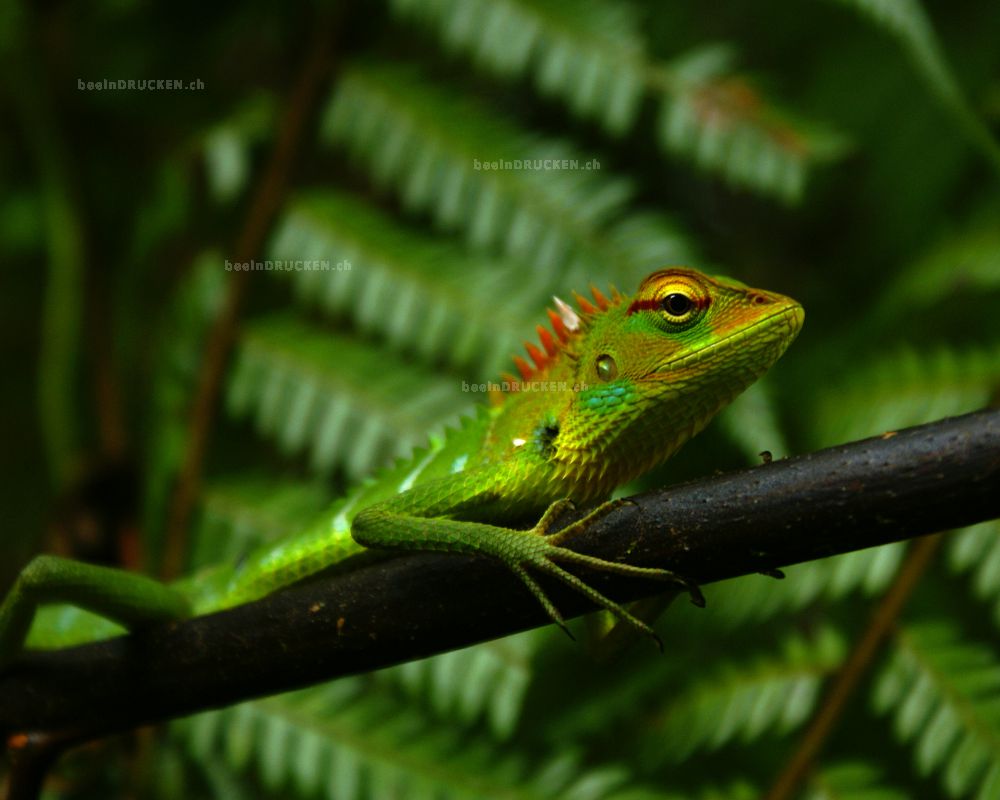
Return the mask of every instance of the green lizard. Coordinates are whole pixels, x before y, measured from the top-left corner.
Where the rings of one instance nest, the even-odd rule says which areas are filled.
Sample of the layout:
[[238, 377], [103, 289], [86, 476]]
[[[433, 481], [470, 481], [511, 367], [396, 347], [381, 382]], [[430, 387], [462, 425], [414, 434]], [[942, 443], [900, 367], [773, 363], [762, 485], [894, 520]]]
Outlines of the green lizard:
[[[101, 638], [128, 629], [210, 612], [255, 600], [328, 569], [367, 548], [482, 553], [498, 559], [515, 572], [558, 625], [565, 623], [535, 578], [539, 573], [559, 578], [633, 628], [652, 634], [648, 625], [562, 567], [568, 565], [685, 583], [668, 571], [603, 560], [575, 552], [563, 545], [616, 505], [606, 501], [581, 520], [552, 535], [545, 535], [553, 519], [570, 503], [591, 504], [606, 500], [613, 490], [668, 458], [727, 404], [772, 366], [797, 335], [805, 316], [800, 305], [789, 298], [683, 268], [669, 268], [649, 275], [631, 298], [593, 290], [594, 302], [577, 295], [578, 312], [560, 300], [549, 314], [552, 330], [539, 325], [540, 346], [526, 345], [533, 364], [514, 358], [522, 378], [507, 377], [511, 387], [459, 428], [337, 501], [312, 527], [275, 544], [263, 546], [235, 567], [224, 566], [166, 585], [137, 574], [44, 555], [27, 565], [0, 608], [0, 665], [10, 660], [24, 647], [55, 647]], [[540, 520], [529, 531], [506, 526], [528, 517]]]

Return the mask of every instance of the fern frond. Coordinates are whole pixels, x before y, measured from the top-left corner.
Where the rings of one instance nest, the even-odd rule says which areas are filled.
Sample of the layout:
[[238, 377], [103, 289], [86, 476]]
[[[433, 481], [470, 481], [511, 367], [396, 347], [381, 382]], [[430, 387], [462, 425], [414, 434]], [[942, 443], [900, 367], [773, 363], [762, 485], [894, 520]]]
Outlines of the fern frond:
[[866, 365], [856, 365], [843, 381], [830, 380], [815, 405], [813, 430], [819, 447], [840, 443], [975, 410], [986, 405], [1000, 383], [1000, 346], [956, 348], [941, 346], [925, 352], [903, 347], [873, 360]]
[[324, 136], [347, 147], [353, 156], [365, 162], [378, 183], [396, 187], [407, 209], [432, 212], [441, 228], [464, 231], [471, 245], [482, 248], [501, 247], [509, 256], [530, 259], [536, 268], [557, 271], [577, 260], [600, 265], [606, 247], [594, 233], [623, 210], [633, 191], [626, 179], [605, 177], [599, 169], [586, 169], [587, 160], [565, 143], [531, 138], [508, 120], [424, 80], [414, 70], [380, 65], [351, 66], [341, 77], [323, 123]]
[[597, 118], [613, 135], [620, 135], [632, 128], [646, 84], [645, 48], [635, 14], [628, 5], [588, 0], [579, 3], [566, 0], [473, 0], [467, 3], [459, 0], [426, 3], [415, 0], [393, 0], [392, 11], [404, 21], [415, 19], [436, 31], [447, 50], [470, 55], [477, 65], [505, 78], [518, 78], [531, 70], [541, 93], [563, 98], [576, 115]]
[[992, 604], [993, 619], [995, 624], [1000, 626], [1000, 521], [995, 520], [968, 527], [948, 537], [948, 548], [950, 565], [956, 571], [967, 571], [971, 573], [971, 581], [974, 593], [981, 599]]
[[909, 800], [909, 793], [884, 785], [882, 771], [879, 767], [863, 761], [851, 761], [827, 767], [811, 777], [801, 800]]
[[304, 483], [263, 474], [231, 476], [212, 480], [202, 492], [200, 518], [192, 546], [194, 564], [233, 563], [254, 547], [305, 527], [313, 521], [331, 499], [328, 491], [319, 483]]
[[670, 794], [670, 800], [758, 800], [762, 795], [762, 788], [749, 781], [738, 779], [720, 787], [711, 785], [698, 791], [697, 794], [678, 795]]
[[810, 639], [793, 634], [767, 655], [740, 661], [732, 659], [712, 667], [679, 692], [674, 691], [665, 705], [658, 710], [643, 738], [650, 763], [679, 763], [697, 750], [706, 749], [713, 750], [735, 740], [750, 742], [769, 732], [781, 734], [796, 728], [807, 719], [815, 704], [821, 684], [841, 662], [847, 650], [842, 635], [827, 626]]
[[469, 55], [481, 67], [504, 79], [515, 79], [531, 73], [540, 92], [563, 99], [575, 115], [597, 119], [612, 135], [619, 136], [633, 128], [642, 97], [651, 94], [661, 107], [660, 143], [664, 150], [682, 156], [740, 186], [794, 202], [801, 194], [807, 168], [835, 156], [844, 148], [842, 139], [816, 126], [809, 126], [778, 110], [744, 79], [733, 73], [729, 49], [711, 47], [673, 63], [659, 63], [648, 56], [637, 17], [628, 5], [591, 0], [500, 0], [463, 2], [457, 0], [429, 3], [395, 0], [392, 11], [403, 20], [415, 19], [435, 31], [447, 49]]
[[912, 314], [931, 309], [958, 294], [966, 295], [1000, 289], [1000, 227], [996, 222], [1000, 211], [995, 204], [989, 204], [985, 211], [961, 230], [947, 237], [917, 262], [901, 273], [900, 278], [882, 292], [883, 301], [879, 310], [884, 314]]
[[891, 657], [882, 670], [873, 693], [873, 704], [880, 713], [892, 714], [895, 734], [901, 741], [912, 743], [914, 760], [919, 771], [926, 776], [936, 772], [950, 797], [976, 796], [984, 800], [1000, 795], [1000, 660], [994, 650], [978, 643], [969, 642], [947, 619], [907, 625], [894, 638]]
[[[604, 266], [598, 275], [617, 284], [626, 291], [634, 290], [647, 275], [655, 269], [671, 265], [701, 264], [703, 260], [695, 243], [673, 220], [661, 214], [641, 211], [629, 214], [612, 225], [607, 232], [610, 252], [614, 254], [615, 260]], [[587, 275], [570, 273], [563, 283], [568, 286], [571, 281], [581, 281], [584, 286], [594, 279], [593, 274]]]
[[[258, 788], [253, 786], [225, 764], [201, 764], [201, 773], [210, 793], [205, 796], [207, 800], [215, 800], [223, 798], [227, 800], [260, 800], [260, 794]], [[190, 794], [183, 794], [184, 798], [191, 798]]]
[[783, 570], [785, 577], [779, 580], [754, 575], [737, 578], [711, 587], [708, 613], [713, 621], [725, 628], [732, 629], [769, 619], [780, 613], [786, 613], [802, 609], [822, 599], [838, 600], [857, 592], [870, 596], [876, 595], [891, 582], [905, 553], [905, 544], [897, 543], [788, 567]]
[[362, 333], [380, 335], [392, 349], [413, 354], [430, 363], [445, 361], [471, 370], [471, 376], [481, 379], [495, 378], [534, 327], [553, 288], [545, 272], [524, 270], [517, 264], [471, 253], [446, 238], [429, 236], [402, 225], [347, 194], [324, 190], [299, 198], [290, 205], [277, 230], [271, 249], [277, 259], [293, 253], [303, 258], [334, 257], [350, 264], [350, 270], [331, 271], [307, 270], [290, 273], [300, 302], [321, 307], [329, 314], [348, 314]]
[[335, 259], [348, 265], [350, 269], [312, 270], [284, 273], [294, 281], [298, 300], [334, 315], [348, 315], [363, 333], [379, 335], [392, 349], [416, 355], [429, 364], [443, 361], [468, 370], [472, 378], [492, 379], [510, 366], [510, 359], [544, 316], [544, 309], [554, 293], [563, 294], [575, 288], [581, 291], [592, 282], [610, 282], [630, 290], [653, 268], [671, 263], [693, 263], [693, 251], [686, 237], [665, 219], [653, 214], [632, 215], [613, 225], [607, 238], [621, 257], [617, 272], [610, 264], [597, 273], [584, 271], [559, 278], [543, 270], [525, 270], [520, 262], [489, 257], [462, 248], [449, 237], [431, 236], [403, 224], [346, 193], [325, 190], [304, 195], [290, 204], [269, 247], [274, 258]]
[[238, 417], [252, 413], [261, 432], [290, 454], [309, 449], [312, 466], [323, 474], [339, 464], [350, 478], [359, 479], [396, 456], [403, 456], [472, 406], [470, 400], [464, 399], [456, 381], [446, 379], [394, 359], [387, 351], [321, 330], [281, 314], [256, 320], [247, 327], [240, 343], [236, 365], [229, 380], [228, 403], [230, 412]]
[[933, 93], [952, 115], [971, 141], [988, 158], [995, 169], [1000, 173], [1000, 146], [969, 104], [944, 55], [932, 24], [919, 0], [837, 0], [842, 4], [850, 7], [875, 24], [883, 28], [900, 43]]
[[544, 633], [540, 630], [531, 630], [523, 633], [425, 659], [410, 662], [376, 673], [377, 680], [402, 687], [413, 702], [427, 704], [436, 716], [469, 726], [485, 718], [493, 735], [499, 739], [507, 739], [513, 734], [521, 713], [524, 697], [533, 673], [533, 656]]
[[628, 780], [628, 772], [614, 765], [584, 767], [570, 748], [554, 757], [522, 752], [461, 729], [435, 725], [414, 708], [391, 701], [360, 678], [204, 714], [172, 724], [172, 732], [184, 740], [195, 758], [210, 764], [221, 758], [239, 771], [252, 767], [267, 788], [308, 798], [322, 796], [337, 800], [356, 800], [396, 796], [470, 799], [509, 796], [510, 786], [518, 786], [516, 796], [528, 799], [559, 797], [583, 800], [611, 800]]
[[842, 138], [817, 126], [807, 126], [764, 102], [759, 92], [745, 79], [731, 72], [732, 52], [727, 45], [711, 45], [697, 50], [657, 71], [656, 83], [664, 89], [660, 107], [659, 136], [664, 147], [692, 159], [701, 168], [722, 174], [733, 185], [771, 194], [788, 202], [796, 202], [802, 197], [807, 169], [813, 163], [829, 160], [844, 151], [845, 142]]

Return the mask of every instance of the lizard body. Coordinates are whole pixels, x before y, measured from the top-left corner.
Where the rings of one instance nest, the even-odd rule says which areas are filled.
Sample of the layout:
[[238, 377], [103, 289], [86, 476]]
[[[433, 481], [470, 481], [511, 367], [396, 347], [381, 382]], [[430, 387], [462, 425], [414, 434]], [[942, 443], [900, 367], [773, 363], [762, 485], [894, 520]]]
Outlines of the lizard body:
[[[611, 507], [607, 502], [586, 518], [553, 536], [542, 535], [565, 500], [584, 505], [605, 500], [614, 489], [668, 458], [720, 410], [771, 367], [797, 335], [803, 320], [802, 306], [787, 297], [678, 267], [650, 274], [632, 297], [594, 292], [594, 301], [577, 296], [578, 312], [559, 300], [550, 315], [552, 330], [539, 326], [539, 345], [526, 345], [531, 362], [515, 357], [521, 378], [506, 377], [512, 388], [446, 435], [337, 500], [311, 528], [260, 548], [234, 567], [224, 565], [168, 586], [125, 572], [43, 555], [29, 564], [0, 608], [0, 665], [19, 651], [30, 627], [29, 647], [55, 647], [106, 636], [117, 630], [107, 618], [133, 628], [164, 620], [211, 612], [258, 599], [344, 562], [369, 548], [411, 550], [425, 549], [487, 554], [503, 561], [523, 580], [558, 624], [563, 621], [534, 578], [537, 573], [555, 575], [636, 628], [649, 632], [648, 627], [561, 566], [570, 564], [661, 579], [678, 580], [670, 572], [604, 561], [574, 552], [561, 544]], [[528, 531], [514, 527], [519, 522], [541, 520]]]

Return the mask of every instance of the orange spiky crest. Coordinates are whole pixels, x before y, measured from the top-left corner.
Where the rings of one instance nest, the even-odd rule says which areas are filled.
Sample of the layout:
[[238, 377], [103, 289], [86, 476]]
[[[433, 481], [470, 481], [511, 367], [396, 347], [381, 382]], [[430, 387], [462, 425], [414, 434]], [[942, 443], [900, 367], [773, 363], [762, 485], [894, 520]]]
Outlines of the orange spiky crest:
[[590, 289], [599, 309], [603, 311], [607, 310], [610, 305], [609, 301], [594, 284], [591, 284]]
[[[550, 367], [554, 360], [565, 351], [566, 347], [587, 325], [590, 318], [620, 304], [624, 298], [614, 286], [610, 290], [610, 299], [592, 284], [590, 288], [594, 299], [593, 303], [574, 291], [574, 296], [579, 312], [557, 297], [553, 298], [555, 307], [546, 310], [553, 332], [540, 324], [536, 328], [541, 348], [530, 342], [525, 342], [525, 349], [532, 363], [517, 354], [512, 359], [524, 382], [531, 380]], [[504, 373], [500, 379], [510, 383], [512, 391], [520, 391], [520, 381], [510, 373]]]
[[533, 373], [531, 366], [520, 356], [515, 355], [513, 358], [515, 364], [523, 379], [526, 381], [530, 379]]
[[574, 291], [573, 296], [582, 312], [587, 315], [591, 315], [597, 312], [597, 308], [584, 297], [578, 293]]
[[558, 347], [549, 330], [542, 325], [540, 324], [535, 327], [546, 354], [550, 357], [555, 356], [558, 352]]

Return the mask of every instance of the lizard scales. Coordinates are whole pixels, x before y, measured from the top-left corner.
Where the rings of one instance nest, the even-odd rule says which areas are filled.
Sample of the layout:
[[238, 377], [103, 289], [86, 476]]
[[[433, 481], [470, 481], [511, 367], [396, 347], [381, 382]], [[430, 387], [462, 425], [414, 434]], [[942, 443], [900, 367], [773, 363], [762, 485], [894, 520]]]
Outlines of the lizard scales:
[[[165, 587], [144, 584], [93, 604], [106, 616], [119, 616], [133, 627], [142, 623], [146, 588], [159, 597], [160, 607], [150, 620], [183, 613], [207, 613], [254, 600], [341, 563], [368, 548], [447, 550], [489, 554], [509, 564], [559, 624], [562, 620], [532, 576], [534, 570], [555, 575], [634, 626], [649, 629], [554, 562], [664, 578], [670, 573], [596, 560], [560, 546], [572, 531], [544, 538], [551, 510], [562, 500], [591, 505], [672, 455], [719, 411], [771, 367], [797, 335], [805, 316], [801, 306], [790, 298], [678, 266], [654, 272], [628, 298], [613, 290], [609, 298], [593, 288], [593, 300], [576, 295], [577, 310], [559, 300], [549, 314], [551, 330], [538, 326], [539, 344], [526, 344], [527, 358], [514, 357], [521, 378], [503, 376], [513, 390], [492, 396], [492, 402], [430, 445], [347, 493], [308, 529], [259, 548], [237, 566], [222, 565]], [[27, 645], [51, 647], [92, 639], [116, 629], [87, 612], [53, 605], [39, 613]], [[25, 616], [15, 588], [0, 612], [0, 640], [17, 639], [6, 619]], [[100, 569], [52, 559], [45, 564], [55, 571]], [[48, 574], [28, 581], [42, 603]], [[505, 527], [541, 517], [540, 523], [527, 532]], [[76, 605], [89, 605], [86, 589], [71, 598]], [[589, 517], [572, 527], [582, 530]]]

